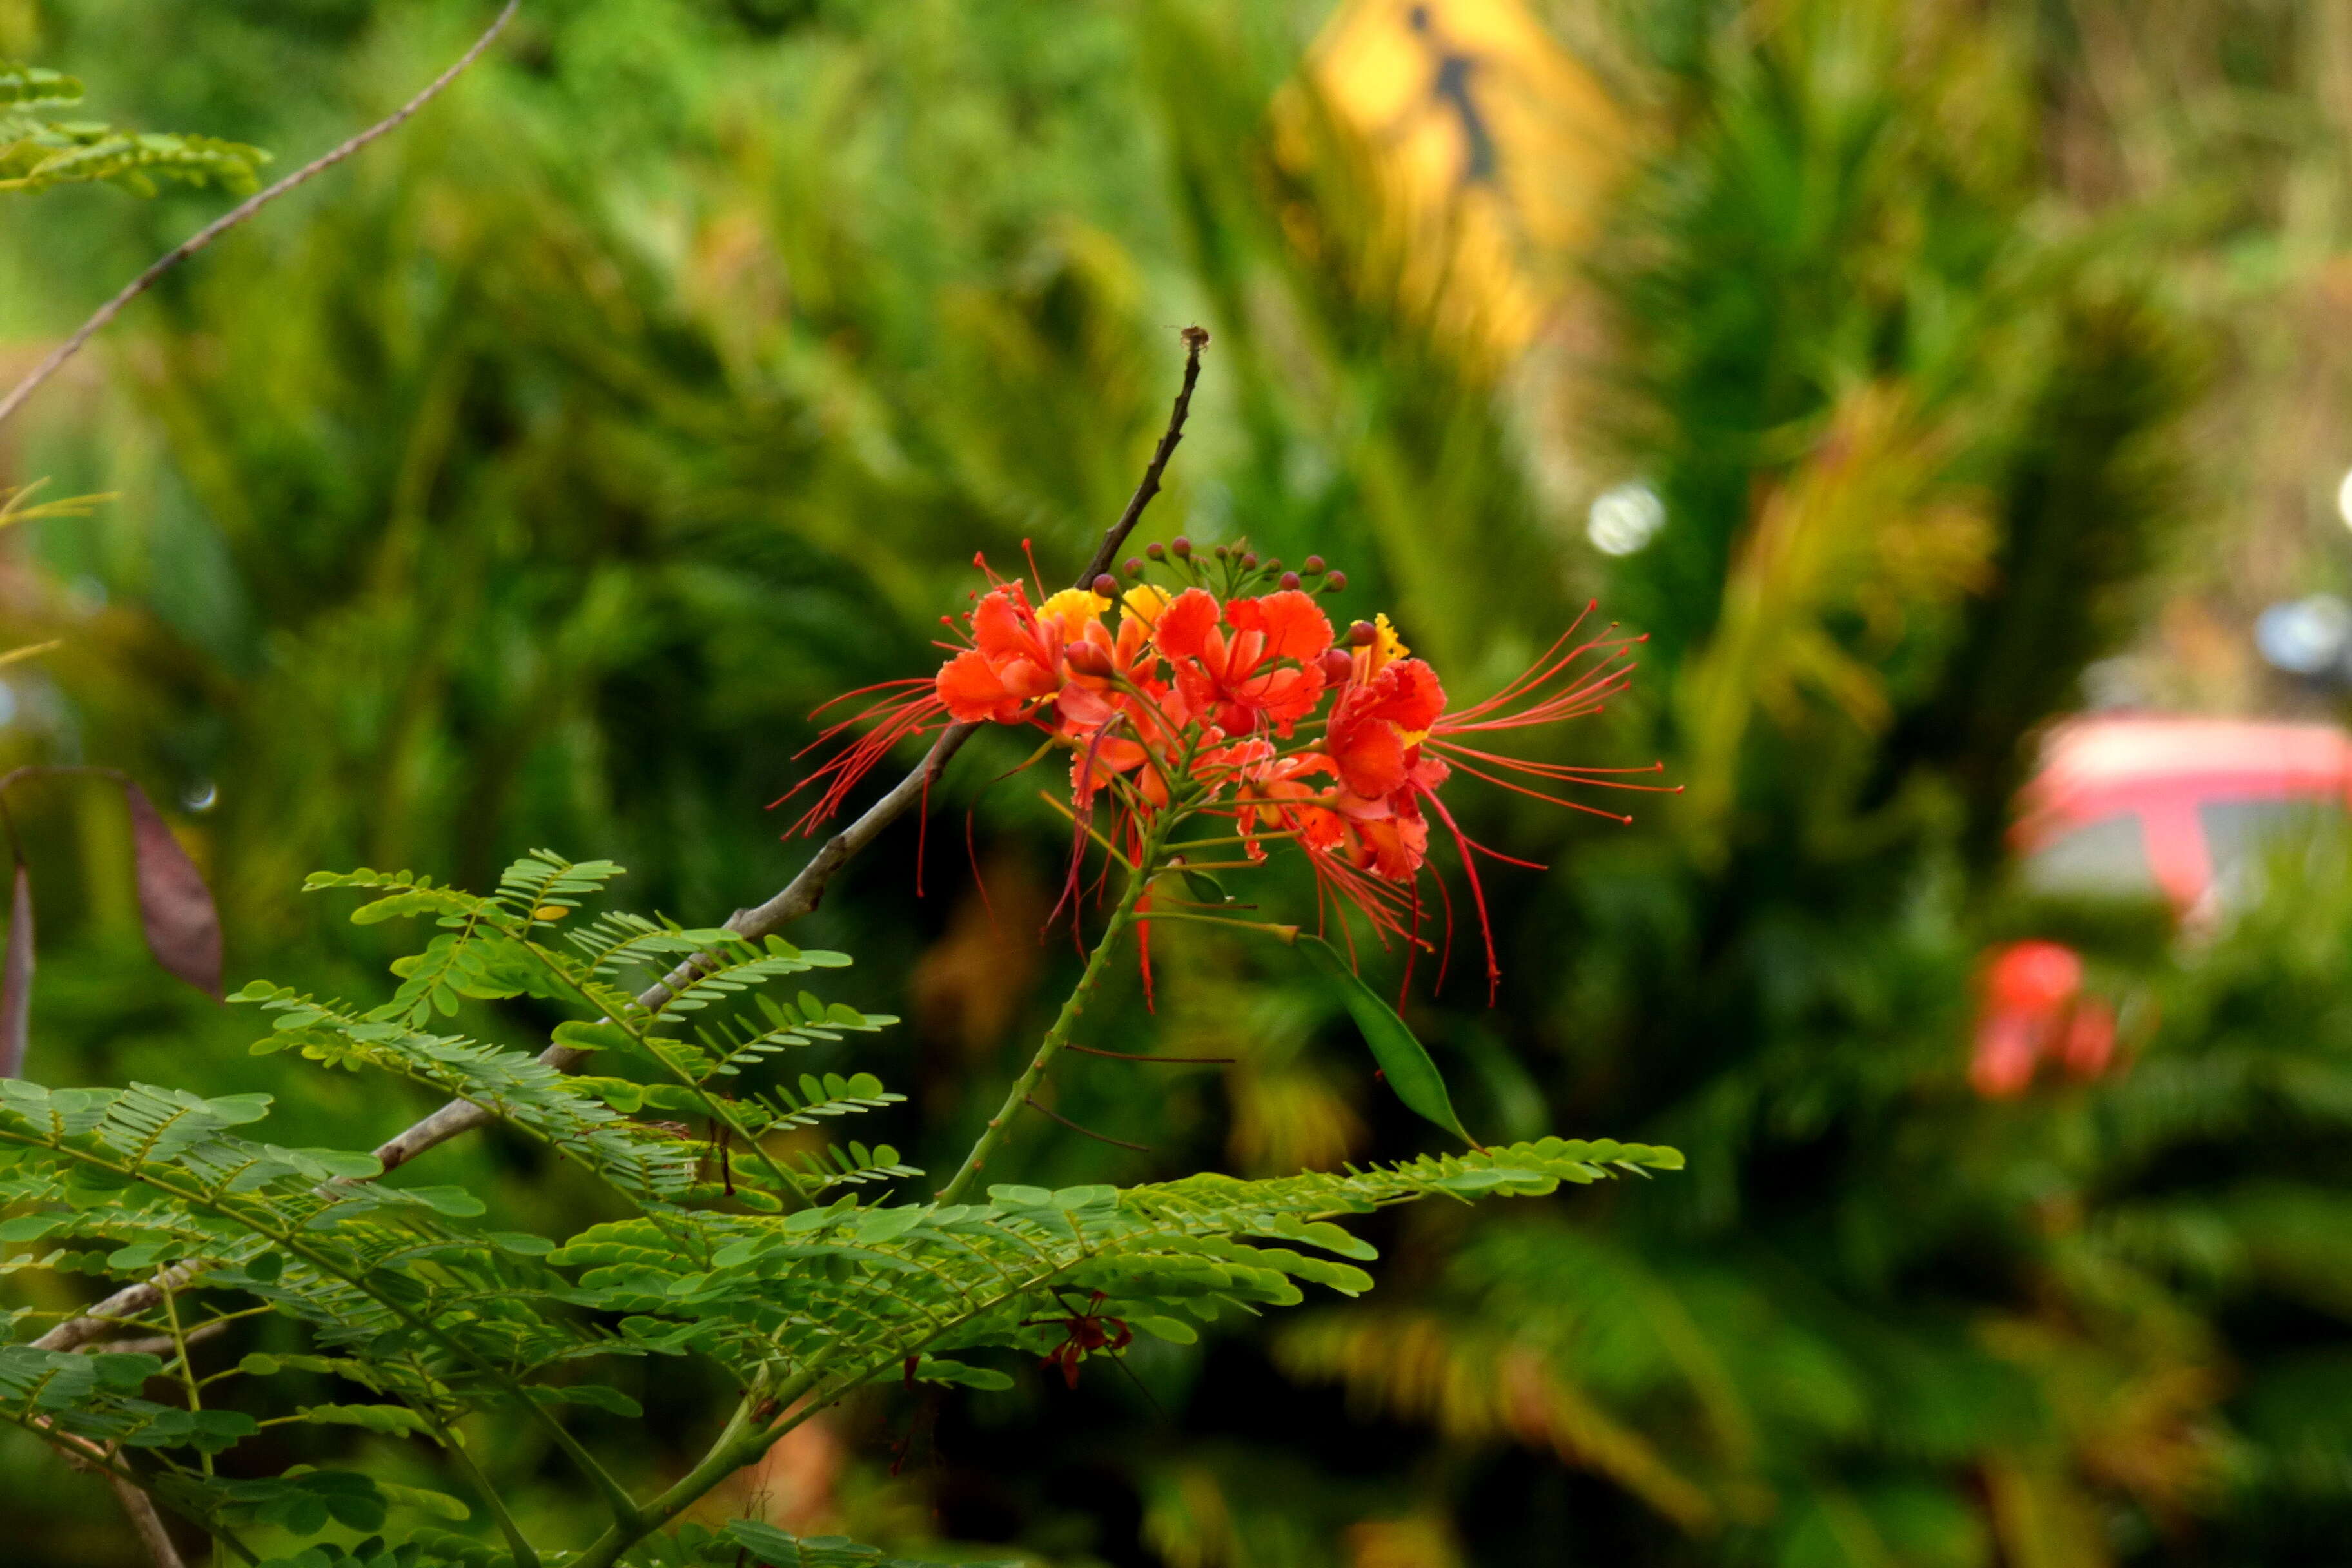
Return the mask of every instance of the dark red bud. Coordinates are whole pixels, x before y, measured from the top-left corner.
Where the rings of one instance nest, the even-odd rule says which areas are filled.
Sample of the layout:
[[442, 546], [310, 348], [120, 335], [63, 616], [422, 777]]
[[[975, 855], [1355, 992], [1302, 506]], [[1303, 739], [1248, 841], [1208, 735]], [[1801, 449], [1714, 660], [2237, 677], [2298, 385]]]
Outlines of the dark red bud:
[[1139, 576], [1144, 569], [1144, 562], [1139, 558], [1129, 558], [1124, 564], [1123, 569], [1131, 576]]
[[1342, 649], [1335, 647], [1325, 651], [1318, 662], [1328, 683], [1336, 685], [1345, 682], [1352, 673], [1353, 661], [1350, 656]]
[[1259, 558], [1253, 552], [1244, 552], [1240, 557], [1240, 563], [1246, 570], [1254, 570], [1259, 565]]
[[1108, 598], [1117, 598], [1118, 591], [1118, 584], [1114, 577], [1107, 573], [1097, 574], [1092, 583], [1092, 591], [1097, 595]]
[[1378, 634], [1376, 626], [1370, 621], [1359, 620], [1350, 625], [1348, 635], [1349, 643], [1358, 647], [1369, 647], [1376, 641]]
[[1278, 586], [1284, 590], [1297, 590], [1301, 585], [1302, 579], [1297, 572], [1285, 572], [1278, 580]]
[[1114, 669], [1111, 655], [1098, 645], [1088, 641], [1072, 643], [1065, 651], [1065, 662], [1073, 673], [1096, 678], [1109, 677]]
[[1273, 573], [1280, 573], [1284, 568], [1284, 564], [1280, 558], [1269, 558], [1264, 563], [1265, 571]]
[[1335, 570], [1329, 573], [1326, 580], [1323, 591], [1335, 593], [1344, 591], [1347, 585], [1347, 577], [1344, 572]]
[[1179, 560], [1189, 560], [1193, 547], [1188, 537], [1179, 536], [1169, 544], [1169, 552]]
[[1305, 559], [1302, 569], [1306, 575], [1320, 575], [1326, 569], [1326, 563], [1320, 555], [1310, 555]]
[[1165, 548], [1160, 542], [1153, 542], [1146, 546], [1145, 554], [1150, 561], [1157, 562], [1164, 559], [1167, 552]]
[[1218, 544], [1213, 547], [1213, 556], [1219, 560], [1224, 560], [1228, 558], [1231, 552], [1228, 546], [1222, 544]]

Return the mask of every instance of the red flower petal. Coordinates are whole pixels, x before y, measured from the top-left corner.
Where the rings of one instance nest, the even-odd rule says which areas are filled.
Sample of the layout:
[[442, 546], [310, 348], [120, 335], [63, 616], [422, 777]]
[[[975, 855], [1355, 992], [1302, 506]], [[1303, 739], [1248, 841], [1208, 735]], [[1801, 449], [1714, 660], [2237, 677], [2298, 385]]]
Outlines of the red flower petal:
[[1347, 721], [1335, 718], [1327, 735], [1330, 756], [1348, 792], [1374, 800], [1387, 795], [1403, 784], [1409, 776], [1405, 745], [1396, 725], [1378, 718], [1366, 719], [1350, 713]]
[[1302, 591], [1284, 590], [1255, 599], [1236, 599], [1226, 607], [1226, 621], [1238, 631], [1259, 631], [1265, 638], [1262, 658], [1292, 658], [1304, 663], [1314, 659], [1333, 644], [1333, 631], [1326, 616], [1311, 596]]
[[1220, 610], [1215, 597], [1204, 590], [1193, 587], [1178, 595], [1164, 608], [1153, 625], [1153, 639], [1163, 655], [1175, 658], [1195, 658], [1206, 656], [1217, 626]]
[[988, 658], [979, 650], [966, 650], [956, 655], [942, 667], [936, 679], [936, 691], [951, 717], [958, 722], [1009, 721], [1018, 716], [1020, 699], [1008, 691]]

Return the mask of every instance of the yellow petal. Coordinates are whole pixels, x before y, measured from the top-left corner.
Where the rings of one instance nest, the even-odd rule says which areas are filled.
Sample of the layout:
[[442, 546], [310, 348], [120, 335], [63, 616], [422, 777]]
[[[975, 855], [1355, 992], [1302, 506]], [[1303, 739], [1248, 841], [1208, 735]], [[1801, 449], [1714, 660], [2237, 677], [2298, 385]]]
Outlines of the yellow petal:
[[1066, 639], [1074, 640], [1082, 636], [1086, 628], [1098, 620], [1109, 607], [1109, 600], [1087, 589], [1066, 589], [1051, 595], [1037, 611], [1039, 622], [1057, 625]]
[[1142, 584], [1129, 589], [1122, 599], [1126, 609], [1148, 625], [1153, 624], [1172, 596], [1161, 587], [1149, 584]]

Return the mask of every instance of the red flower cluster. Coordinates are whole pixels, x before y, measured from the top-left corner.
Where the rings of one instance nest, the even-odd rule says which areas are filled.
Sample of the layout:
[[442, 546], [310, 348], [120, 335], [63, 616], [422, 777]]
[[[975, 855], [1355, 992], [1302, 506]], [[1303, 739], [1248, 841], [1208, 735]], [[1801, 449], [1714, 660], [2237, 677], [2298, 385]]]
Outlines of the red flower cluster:
[[[1595, 810], [1513, 780], [1612, 784], [1618, 773], [1508, 757], [1473, 744], [1490, 731], [1530, 728], [1595, 712], [1629, 676], [1622, 639], [1574, 640], [1574, 626], [1525, 674], [1486, 701], [1451, 711], [1437, 672], [1406, 647], [1383, 616], [1338, 633], [1297, 574], [1283, 574], [1275, 591], [1252, 595], [1138, 584], [1121, 592], [1111, 576], [1033, 601], [1022, 583], [995, 580], [958, 626], [967, 637], [932, 679], [891, 683], [874, 705], [825, 732], [821, 743], [872, 719], [880, 721], [817, 773], [825, 787], [796, 827], [805, 832], [834, 813], [847, 790], [899, 740], [946, 721], [1033, 727], [1069, 752], [1078, 850], [1084, 851], [1099, 798], [1114, 798], [1112, 842], [1132, 856], [1153, 816], [1171, 805], [1231, 819], [1248, 859], [1263, 861], [1267, 839], [1294, 841], [1311, 861], [1323, 891], [1366, 914], [1375, 933], [1418, 945], [1419, 885], [1433, 816], [1455, 840], [1486, 930], [1475, 856], [1502, 858], [1464, 836], [1437, 795], [1456, 769], [1575, 810]], [[1496, 975], [1488, 933], [1488, 977]]]
[[2007, 1099], [2024, 1093], [2045, 1061], [2061, 1066], [2068, 1075], [2081, 1080], [2097, 1078], [2108, 1069], [2116, 1053], [2117, 1016], [2110, 1001], [2084, 989], [2084, 967], [2080, 955], [2061, 943], [2032, 939], [2007, 944], [1991, 952], [1979, 976], [1979, 1003], [1969, 1079], [1985, 1099]]

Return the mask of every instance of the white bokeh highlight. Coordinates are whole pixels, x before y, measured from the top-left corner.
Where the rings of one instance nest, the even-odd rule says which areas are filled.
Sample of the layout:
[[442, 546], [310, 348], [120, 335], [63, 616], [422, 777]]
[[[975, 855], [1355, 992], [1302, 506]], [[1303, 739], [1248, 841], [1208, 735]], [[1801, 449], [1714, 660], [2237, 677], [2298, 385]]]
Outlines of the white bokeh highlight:
[[1642, 549], [1654, 537], [1666, 521], [1666, 510], [1662, 499], [1646, 481], [1634, 480], [1613, 487], [1593, 500], [1588, 512], [1586, 534], [1593, 546], [1612, 557], [1629, 555]]

